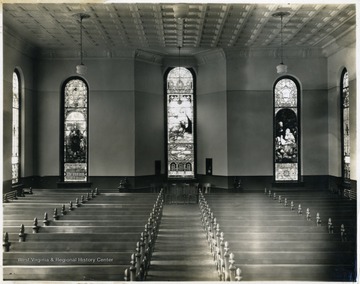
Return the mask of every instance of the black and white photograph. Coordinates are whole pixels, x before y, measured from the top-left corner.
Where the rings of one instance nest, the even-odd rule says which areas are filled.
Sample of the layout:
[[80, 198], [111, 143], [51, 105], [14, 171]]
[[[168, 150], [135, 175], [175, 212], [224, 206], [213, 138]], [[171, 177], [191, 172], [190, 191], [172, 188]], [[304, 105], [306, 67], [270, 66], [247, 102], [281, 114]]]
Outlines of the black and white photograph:
[[3, 117], [0, 124], [1, 142], [2, 205], [1, 216], [3, 243], [1, 283], [123, 283], [128, 281], [177, 282], [324, 283], [358, 283], [357, 181], [360, 171], [357, 157], [360, 101], [357, 97], [360, 48], [357, 43], [360, 3], [355, 0], [228, 1], [70, 0], [3, 0], [0, 4], [0, 67]]

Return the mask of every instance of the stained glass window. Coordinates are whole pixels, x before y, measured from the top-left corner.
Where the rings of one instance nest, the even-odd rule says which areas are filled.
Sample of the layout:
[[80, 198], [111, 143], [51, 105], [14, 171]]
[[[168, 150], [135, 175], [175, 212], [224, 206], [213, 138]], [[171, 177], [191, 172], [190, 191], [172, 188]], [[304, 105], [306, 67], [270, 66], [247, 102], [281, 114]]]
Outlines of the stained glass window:
[[193, 74], [187, 69], [182, 67], [178, 67], [170, 70], [167, 76], [167, 132], [167, 142], [168, 178], [195, 178], [194, 167], [194, 101], [193, 78]]
[[286, 77], [278, 80], [275, 85], [274, 90], [274, 172], [275, 182], [295, 182], [299, 181], [300, 169], [299, 164], [299, 140], [299, 99], [299, 89], [295, 81], [291, 77]]
[[88, 173], [88, 134], [87, 136], [88, 128], [88, 88], [86, 83], [80, 78], [74, 78], [66, 82], [63, 92], [64, 92], [63, 113], [64, 117], [63, 148], [64, 153], [63, 158], [63, 178], [65, 182], [80, 182], [87, 181]]
[[349, 102], [349, 82], [348, 73], [345, 68], [342, 75], [342, 82], [341, 86], [342, 86], [341, 92], [342, 92], [341, 98], [342, 102], [341, 107], [342, 105], [342, 138], [343, 150], [342, 148], [343, 156], [343, 178], [345, 182], [350, 182], [350, 125]]
[[19, 182], [20, 166], [20, 81], [18, 73], [15, 70], [13, 73], [12, 88], [13, 86], [12, 97], [12, 183], [14, 184]]

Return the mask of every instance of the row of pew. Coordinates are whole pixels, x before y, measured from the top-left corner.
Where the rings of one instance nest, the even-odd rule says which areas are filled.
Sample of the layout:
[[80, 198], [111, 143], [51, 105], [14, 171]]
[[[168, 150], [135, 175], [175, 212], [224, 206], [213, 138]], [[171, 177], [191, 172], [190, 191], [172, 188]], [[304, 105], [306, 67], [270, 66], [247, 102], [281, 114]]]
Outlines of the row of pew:
[[[293, 193], [285, 193], [285, 196], [282, 192], [278, 193], [265, 189], [264, 190], [264, 194], [283, 205], [290, 208], [291, 211], [296, 211], [299, 216], [303, 216], [308, 221], [314, 222], [316, 226], [325, 226], [330, 234], [335, 234], [337, 238], [344, 242], [356, 239], [356, 225], [355, 202], [347, 199], [333, 199], [332, 202], [320, 202], [315, 198], [305, 198], [301, 195]], [[324, 195], [318, 198], [322, 200], [327, 196]], [[350, 235], [348, 236], [346, 225], [349, 229]], [[323, 220], [321, 216], [327, 216], [327, 219]], [[317, 214], [313, 213], [314, 206]], [[303, 206], [305, 201], [306, 208]], [[332, 219], [331, 216], [335, 216]]]
[[241, 273], [241, 269], [235, 266], [235, 262], [234, 255], [229, 249], [229, 244], [224, 237], [224, 233], [220, 231], [220, 225], [217, 220], [210, 208], [202, 192], [199, 190], [199, 206], [201, 214], [201, 219], [204, 231], [205, 231], [209, 247], [213, 257], [214, 262], [218, 275], [220, 281], [240, 281], [242, 278]]
[[158, 235], [162, 217], [163, 211], [163, 204], [164, 200], [163, 195], [163, 191], [161, 190], [155, 203], [152, 212], [151, 212], [147, 223], [145, 226], [144, 232], [141, 233], [140, 238], [136, 245], [135, 253], [132, 254], [131, 257], [130, 267], [125, 270], [124, 281], [145, 281], [151, 264], [151, 260], [155, 249], [156, 240]]
[[[180, 202], [170, 202], [164, 190], [155, 193], [120, 193], [116, 191], [63, 190], [59, 191], [43, 190], [38, 189], [20, 193], [20, 196], [4, 197], [3, 244], [3, 280], [90, 281], [147, 281], [165, 204], [173, 204], [177, 206], [192, 206], [184, 200]], [[322, 192], [274, 191], [265, 189], [263, 194], [256, 192], [220, 193], [205, 194], [199, 189], [198, 198], [202, 225], [217, 273], [219, 281], [353, 281], [356, 277], [356, 202], [343, 199]]]
[[[57, 191], [36, 189], [31, 192], [3, 204], [3, 280], [62, 281], [122, 281], [126, 276], [123, 272], [131, 266], [131, 256], [137, 244], [136, 240], [144, 233], [154, 234], [149, 226], [154, 227], [154, 217], [159, 223], [159, 194], [149, 193], [119, 193], [115, 191], [94, 191], [75, 189]], [[155, 243], [154, 239], [149, 238], [148, 243]], [[144, 225], [149, 228], [144, 232]]]
[[[231, 244], [231, 250], [236, 256], [236, 262], [242, 270], [242, 280], [247, 281], [354, 281], [356, 277], [356, 202], [338, 198], [323, 191], [288, 191], [277, 192], [274, 198], [274, 193], [244, 192], [236, 194], [209, 194], [206, 199], [222, 228], [222, 231]], [[341, 223], [346, 228], [347, 238], [342, 238], [341, 231]], [[330, 217], [332, 221], [332, 229], [329, 233], [327, 222]], [[303, 209], [302, 214], [297, 213], [299, 203]], [[306, 213], [308, 208], [314, 215], [309, 218]], [[325, 222], [318, 223], [317, 212]], [[291, 209], [291, 201], [295, 205]]]

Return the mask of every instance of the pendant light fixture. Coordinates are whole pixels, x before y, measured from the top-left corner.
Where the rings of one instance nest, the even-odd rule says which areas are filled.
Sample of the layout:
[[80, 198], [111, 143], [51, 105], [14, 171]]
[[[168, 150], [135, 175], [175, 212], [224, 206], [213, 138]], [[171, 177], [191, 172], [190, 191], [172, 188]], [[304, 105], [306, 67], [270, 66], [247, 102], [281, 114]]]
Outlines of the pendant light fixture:
[[178, 101], [179, 106], [182, 102], [180, 93], [184, 86], [182, 79], [181, 81], [181, 77], [180, 70], [181, 72], [180, 61], [181, 59], [180, 54], [181, 46], [178, 46], [178, 80], [176, 88], [177, 88], [179, 94]]
[[272, 15], [274, 17], [280, 17], [281, 22], [280, 31], [281, 42], [280, 43], [280, 54], [281, 60], [280, 64], [276, 66], [277, 73], [279, 74], [283, 74], [287, 72], [287, 64], [286, 66], [283, 62], [283, 18], [290, 15], [290, 13], [289, 12], [281, 11], [279, 12], [277, 12]]
[[80, 27], [80, 64], [76, 66], [76, 73], [80, 75], [82, 75], [86, 74], [87, 68], [83, 63], [83, 39], [82, 35], [83, 27], [83, 23], [82, 25], [83, 19], [91, 18], [90, 17], [90, 15], [83, 13], [81, 13], [76, 15], [79, 19]]

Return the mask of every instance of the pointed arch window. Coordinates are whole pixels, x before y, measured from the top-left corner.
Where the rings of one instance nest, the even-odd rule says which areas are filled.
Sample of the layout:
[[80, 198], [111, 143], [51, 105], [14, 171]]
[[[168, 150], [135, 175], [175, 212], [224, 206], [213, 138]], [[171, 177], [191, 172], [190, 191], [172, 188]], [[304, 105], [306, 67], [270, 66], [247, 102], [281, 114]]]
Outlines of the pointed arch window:
[[15, 184], [19, 182], [20, 172], [20, 117], [21, 97], [20, 78], [19, 74], [17, 70], [13, 71], [12, 87], [13, 91], [12, 92], [12, 184]]
[[62, 181], [67, 182], [87, 182], [88, 178], [88, 94], [88, 84], [80, 77], [73, 77], [64, 82], [62, 90], [62, 116], [63, 116], [61, 128], [62, 128], [61, 156], [61, 173]]
[[274, 178], [275, 182], [299, 182], [301, 170], [300, 167], [300, 90], [298, 82], [293, 78], [289, 76], [279, 78], [275, 83], [273, 92], [274, 100]]
[[194, 143], [195, 139], [194, 126], [194, 78], [192, 73], [189, 69], [182, 67], [171, 68], [166, 77], [166, 111], [167, 115], [166, 119], [167, 123], [167, 172], [168, 178], [195, 178], [195, 151]]
[[342, 133], [341, 137], [342, 141], [342, 176], [344, 183], [350, 183], [350, 110], [350, 102], [349, 95], [350, 97], [349, 86], [349, 80], [348, 73], [346, 69], [344, 69], [341, 76], [341, 85], [340, 83], [341, 89], [341, 111], [342, 115], [341, 118], [342, 122], [341, 123]]

